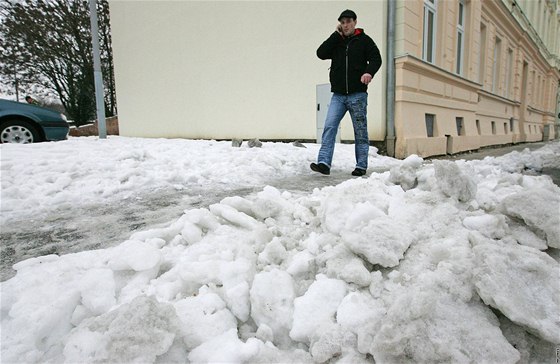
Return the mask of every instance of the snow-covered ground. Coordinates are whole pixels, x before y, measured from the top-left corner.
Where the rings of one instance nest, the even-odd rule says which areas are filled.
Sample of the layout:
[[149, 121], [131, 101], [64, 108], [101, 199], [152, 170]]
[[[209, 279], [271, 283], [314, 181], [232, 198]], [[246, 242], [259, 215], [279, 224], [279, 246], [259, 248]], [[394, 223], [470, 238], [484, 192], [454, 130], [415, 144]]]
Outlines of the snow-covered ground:
[[[264, 143], [263, 148], [232, 148], [229, 142], [139, 139], [114, 137], [104, 140], [77, 138], [57, 143], [1, 146], [2, 226], [12, 226], [15, 221], [47, 222], [63, 210], [86, 213], [93, 206], [126, 206], [158, 195], [183, 196], [163, 201], [187, 207], [180, 217], [168, 223], [144, 227], [116, 246], [70, 254], [41, 256], [16, 263], [17, 275], [1, 284], [1, 362], [50, 362], [173, 363], [177, 362], [318, 363], [486, 362], [491, 363], [553, 362], [560, 341], [560, 189], [546, 176], [526, 174], [549, 166], [560, 167], [560, 142], [548, 143], [545, 148], [476, 161], [435, 161], [427, 163], [415, 155], [402, 161], [376, 155], [372, 149], [368, 178], [350, 178], [353, 167], [353, 145], [337, 145], [331, 177], [315, 175], [307, 167], [315, 159], [318, 146], [311, 143], [302, 149], [286, 143]], [[326, 187], [306, 191], [312, 180]], [[95, 218], [96, 229], [104, 229], [105, 220]], [[152, 213], [157, 215], [164, 204], [154, 204]]]
[[[266, 184], [296, 193], [307, 193], [318, 187], [337, 184], [351, 177], [353, 151], [351, 146], [343, 144], [337, 152], [335, 161], [340, 165], [329, 178], [319, 178], [309, 172], [309, 162], [317, 153], [317, 145], [309, 145], [309, 150], [298, 148], [286, 143], [268, 144], [262, 149], [249, 149], [246, 142], [241, 149], [232, 148], [231, 144], [206, 141], [135, 139], [111, 137], [105, 141], [94, 138], [72, 138], [66, 142], [46, 143], [24, 146], [2, 146], [2, 205], [0, 240], [4, 241], [0, 265], [0, 280], [5, 280], [15, 274], [11, 266], [20, 260], [50, 254], [62, 254], [114, 246], [127, 239], [134, 231], [175, 220], [186, 209], [206, 207], [232, 195], [243, 196], [260, 191]], [[384, 157], [374, 157], [370, 170], [383, 171], [390, 167], [391, 160]]]

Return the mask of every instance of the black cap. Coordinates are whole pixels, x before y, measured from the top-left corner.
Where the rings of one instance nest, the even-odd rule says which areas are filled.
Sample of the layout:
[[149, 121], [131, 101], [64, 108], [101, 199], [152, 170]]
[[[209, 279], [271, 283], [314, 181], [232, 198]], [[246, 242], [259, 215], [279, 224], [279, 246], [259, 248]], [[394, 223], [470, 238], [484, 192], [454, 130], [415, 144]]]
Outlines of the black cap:
[[351, 18], [354, 20], [358, 19], [357, 18], [356, 14], [354, 11], [347, 9], [343, 11], [339, 17], [338, 20], [339, 21], [343, 18]]

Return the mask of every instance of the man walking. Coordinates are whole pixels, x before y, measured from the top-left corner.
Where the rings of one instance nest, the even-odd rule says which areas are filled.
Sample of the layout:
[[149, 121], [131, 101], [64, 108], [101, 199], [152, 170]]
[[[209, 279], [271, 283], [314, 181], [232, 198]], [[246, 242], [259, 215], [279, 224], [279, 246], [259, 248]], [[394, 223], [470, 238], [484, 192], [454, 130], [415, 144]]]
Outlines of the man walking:
[[382, 65], [381, 55], [374, 41], [360, 28], [356, 28], [358, 18], [353, 10], [344, 10], [338, 19], [339, 23], [335, 31], [317, 50], [317, 56], [322, 60], [331, 59], [331, 65], [329, 77], [333, 94], [328, 111], [322, 136], [322, 144], [318, 156], [318, 162], [310, 165], [312, 170], [326, 175], [330, 174], [330, 170], [333, 156], [336, 136], [340, 122], [347, 111], [350, 113], [354, 130], [356, 165], [352, 175], [357, 176], [362, 176], [366, 174], [368, 163], [369, 140], [367, 126], [367, 88], [373, 77]]

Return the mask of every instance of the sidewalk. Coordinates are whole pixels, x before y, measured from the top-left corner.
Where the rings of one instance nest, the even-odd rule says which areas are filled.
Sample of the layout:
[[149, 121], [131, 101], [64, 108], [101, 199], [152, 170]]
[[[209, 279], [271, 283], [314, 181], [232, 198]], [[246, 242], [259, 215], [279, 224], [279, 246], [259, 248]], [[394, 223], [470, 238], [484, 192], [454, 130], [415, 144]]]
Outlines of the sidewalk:
[[451, 155], [432, 157], [428, 157], [425, 159], [437, 159], [458, 160], [462, 159], [469, 160], [482, 159], [488, 156], [493, 157], [499, 157], [514, 151], [521, 151], [527, 148], [532, 151], [540, 148], [546, 145], [549, 142], [529, 142], [527, 143], [512, 144], [504, 146], [491, 146], [480, 149], [476, 151], [470, 151], [462, 153]]
[[[440, 159], [453, 160], [480, 160], [486, 157], [499, 157], [512, 152], [516, 151], [520, 152], [526, 149], [528, 149], [532, 151], [541, 148], [551, 142], [557, 142], [557, 140], [553, 140], [555, 141], [541, 142], [521, 143], [512, 145], [502, 146], [494, 146], [483, 148], [473, 152], [468, 152], [451, 155], [432, 157], [426, 158], [426, 160]], [[551, 177], [554, 183], [558, 186], [560, 186], [560, 166], [546, 167], [541, 170], [540, 173]], [[560, 161], [560, 154], [558, 158]]]

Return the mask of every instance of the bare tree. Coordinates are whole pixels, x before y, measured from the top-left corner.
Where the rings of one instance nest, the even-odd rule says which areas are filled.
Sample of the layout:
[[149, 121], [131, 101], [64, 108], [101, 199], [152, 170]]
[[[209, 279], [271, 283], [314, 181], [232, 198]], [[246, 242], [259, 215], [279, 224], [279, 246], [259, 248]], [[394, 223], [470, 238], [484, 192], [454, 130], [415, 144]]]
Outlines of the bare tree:
[[[90, 121], [95, 114], [95, 100], [91, 38], [88, 1], [80, 0], [4, 0], [0, 6], [0, 73], [3, 79], [12, 81], [18, 93], [18, 88], [37, 84], [55, 91], [70, 118], [79, 125]], [[116, 106], [108, 6], [107, 0], [99, 0], [98, 6], [102, 59], [102, 68], [105, 80], [106, 114], [110, 116], [116, 114]]]

